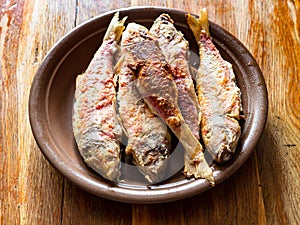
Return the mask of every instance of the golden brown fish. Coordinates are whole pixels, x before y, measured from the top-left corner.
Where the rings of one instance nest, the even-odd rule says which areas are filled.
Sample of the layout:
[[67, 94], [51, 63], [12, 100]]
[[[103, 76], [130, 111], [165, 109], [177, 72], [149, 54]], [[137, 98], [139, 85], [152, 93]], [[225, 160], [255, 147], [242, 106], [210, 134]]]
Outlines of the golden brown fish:
[[235, 82], [235, 76], [231, 64], [222, 58], [218, 50], [213, 43], [209, 31], [209, 24], [206, 9], [202, 9], [200, 13], [199, 20], [189, 14], [186, 16], [187, 22], [194, 35], [199, 46], [200, 62], [200, 66], [198, 71], [197, 88], [198, 96], [202, 115], [201, 124], [201, 133], [207, 150], [217, 162], [221, 163], [229, 160], [235, 151], [241, 132], [241, 128], [238, 122], [242, 108], [241, 93]]
[[131, 49], [141, 41], [140, 33], [144, 27], [138, 25], [134, 23], [129, 23], [123, 34], [121, 42], [121, 57], [115, 68], [118, 79], [119, 86], [117, 95], [118, 107], [118, 111], [124, 130], [128, 137], [128, 143], [126, 149], [126, 153], [132, 153], [136, 165], [150, 183], [159, 182], [165, 179], [164, 175], [166, 170], [167, 165], [166, 160], [170, 154], [171, 142], [171, 135], [169, 134], [167, 126], [162, 122], [160, 118], [152, 113], [149, 108], [139, 94], [136, 88], [136, 75], [133, 67], [136, 62], [132, 54]]
[[120, 146], [119, 142], [122, 131], [117, 119], [115, 103], [116, 103], [116, 93], [113, 70], [113, 61], [115, 53], [117, 49], [117, 44], [124, 29], [124, 25], [125, 19], [119, 21], [119, 15], [117, 12], [112, 19], [106, 33], [102, 44], [95, 54], [84, 74], [78, 76], [76, 81], [75, 100], [73, 108], [73, 133], [80, 152], [86, 164], [105, 178], [111, 180], [118, 180], [120, 174], [119, 170], [120, 164]]

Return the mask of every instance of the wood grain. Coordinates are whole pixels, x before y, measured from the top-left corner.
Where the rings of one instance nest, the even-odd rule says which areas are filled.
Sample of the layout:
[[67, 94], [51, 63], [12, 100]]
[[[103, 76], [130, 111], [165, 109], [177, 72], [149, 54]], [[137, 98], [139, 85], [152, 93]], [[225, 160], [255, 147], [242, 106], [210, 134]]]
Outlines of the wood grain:
[[[1, 81], [0, 86], [0, 124], [1, 128], [0, 139], [0, 157], [1, 161], [0, 170], [1, 181], [0, 186], [0, 200], [1, 224], [7, 223], [8, 224], [21, 219], [19, 211], [20, 209], [20, 184], [22, 181], [18, 178], [21, 170], [19, 160], [21, 153], [17, 149], [19, 148], [18, 131], [19, 126], [18, 119], [18, 93], [17, 91], [18, 87], [17, 70], [14, 64], [17, 60], [18, 42], [20, 35], [20, 29], [21, 21], [12, 19], [14, 15], [22, 16], [22, 12], [23, 8], [14, 7], [13, 5], [1, 3], [0, 19], [1, 29], [0, 48], [1, 68], [0, 77]], [[11, 48], [15, 48], [16, 52], [10, 51]]]
[[[169, 203], [154, 205], [133, 205], [133, 219], [132, 224], [136, 225], [141, 224], [147, 224], [152, 225], [156, 224], [160, 225], [167, 224], [221, 224], [225, 225], [242, 224], [267, 224], [264, 212], [260, 187], [258, 184], [257, 176], [255, 168], [256, 164], [254, 156], [239, 170], [239, 171], [226, 181], [215, 188], [199, 195], [180, 201]], [[246, 178], [248, 182], [244, 182]], [[253, 188], [248, 188], [248, 185]]]
[[[34, 141], [30, 129], [27, 104], [29, 96], [30, 86], [35, 73], [43, 58], [47, 52], [51, 47], [63, 34], [71, 29], [70, 23], [65, 24], [68, 18], [73, 15], [64, 13], [70, 6], [66, 4], [64, 8], [58, 4], [51, 4], [47, 2], [37, 1], [29, 1], [27, 2], [19, 1], [10, 6], [14, 9], [22, 10], [20, 14], [12, 15], [12, 21], [19, 22], [19, 24], [12, 24], [9, 26], [18, 30], [12, 35], [14, 42], [3, 53], [11, 53], [17, 57], [10, 62], [10, 70], [6, 74], [14, 74], [16, 79], [14, 91], [17, 98], [15, 102], [10, 101], [14, 109], [17, 114], [17, 118], [12, 121], [18, 126], [16, 132], [9, 130], [6, 138], [14, 134], [16, 138], [15, 142], [18, 146], [11, 148], [6, 148], [17, 155], [11, 162], [12, 171], [18, 171], [17, 177], [19, 183], [8, 183], [12, 187], [16, 187], [18, 191], [18, 198], [10, 203], [14, 202], [18, 204], [17, 217], [15, 218], [13, 214], [10, 214], [14, 220], [18, 218], [16, 223], [25, 224], [60, 224], [61, 216], [62, 188], [61, 190], [62, 178], [45, 160], [41, 154]], [[51, 212], [51, 217], [48, 213]], [[17, 32], [19, 35], [15, 36]]]
[[121, 203], [97, 197], [93, 195], [87, 193], [79, 189], [65, 180], [63, 201], [62, 208], [62, 218], [61, 225], [68, 225], [72, 224], [77, 225], [87, 225], [85, 224], [93, 225], [104, 224], [102, 225], [118, 224], [127, 225], [131, 224], [131, 205], [129, 204]]
[[[202, 0], [181, 1], [169, 0], [118, 0], [114, 1], [102, 0], [63, 0], [59, 1], [41, 0], [0, 0], [0, 214], [0, 224], [132, 224], [136, 225], [141, 224], [229, 224], [300, 224], [300, 115], [300, 0], [275, 1], [249, 0], [220, 0], [216, 1]], [[198, 14], [201, 6], [207, 7], [210, 20], [220, 25], [238, 38], [251, 52], [260, 66], [266, 81], [269, 95], [269, 109], [266, 127], [254, 154], [234, 175], [213, 189], [201, 194], [184, 200], [161, 204], [149, 205], [120, 203], [94, 196], [77, 188], [56, 171], [47, 161], [41, 153], [32, 135], [28, 115], [28, 102], [31, 84], [35, 73], [50, 48], [64, 35], [75, 27], [93, 17], [110, 10], [141, 5], [161, 6], [180, 9]]]
[[299, 105], [300, 78], [299, 74], [300, 68], [299, 56], [300, 50], [300, 43], [298, 37], [298, 21], [295, 17], [295, 12], [299, 10], [299, 1], [284, 1], [273, 5], [267, 16], [269, 16], [269, 24], [263, 24], [265, 31], [268, 33], [263, 41], [265, 48], [265, 59], [262, 63], [262, 68], [266, 78], [269, 91], [269, 119], [262, 140], [268, 140], [267, 142], [261, 141], [260, 145], [261, 149], [258, 156], [263, 163], [259, 164], [259, 168], [262, 180], [264, 199], [266, 203], [269, 203], [266, 209], [266, 215], [270, 224], [297, 224], [300, 220], [299, 213], [297, 213], [300, 202], [300, 185], [299, 180], [300, 169], [299, 158], [300, 160], [299, 144], [300, 118]]

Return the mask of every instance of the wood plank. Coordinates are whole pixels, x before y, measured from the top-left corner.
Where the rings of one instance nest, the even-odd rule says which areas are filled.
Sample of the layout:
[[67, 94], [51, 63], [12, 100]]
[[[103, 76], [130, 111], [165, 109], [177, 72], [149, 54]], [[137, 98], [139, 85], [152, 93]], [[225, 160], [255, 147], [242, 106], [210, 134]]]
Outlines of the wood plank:
[[123, 1], [121, 0], [112, 1], [108, 0], [85, 0], [87, 1], [82, 0], [78, 0], [77, 6], [77, 10], [76, 23], [78, 25], [86, 21], [87, 20], [92, 18], [96, 16], [115, 9], [129, 7], [130, 5], [130, 1], [128, 0]]
[[[18, 108], [17, 85], [18, 85], [16, 73], [17, 68], [16, 68], [15, 63], [18, 57], [9, 49], [14, 48], [18, 49], [18, 39], [20, 35], [20, 31], [19, 29], [21, 25], [23, 9], [3, 2], [1, 5], [0, 18], [0, 99], [0, 191], [0, 224], [12, 224], [20, 220], [20, 216], [19, 209], [20, 205], [19, 198], [19, 181], [20, 165], [18, 161], [20, 154], [17, 150], [18, 148], [18, 112], [16, 109]], [[20, 16], [19, 20], [15, 20], [12, 18], [16, 15]]]
[[113, 224], [120, 225], [131, 225], [131, 205], [129, 204], [116, 202], [98, 197], [81, 190], [72, 184], [67, 180], [65, 180], [64, 187], [64, 199], [62, 213], [62, 225], [72, 225], [70, 224], [79, 225], [85, 225], [87, 224], [92, 225], [96, 225], [100, 224], [107, 225]]
[[203, 193], [184, 200], [168, 203], [149, 205], [145, 205], [139, 204], [133, 205], [133, 225], [145, 224], [149, 225], [162, 224], [208, 224], [206, 225], [222, 224], [226, 225], [241, 224], [249, 225], [256, 224], [264, 225], [267, 224], [264, 212], [264, 207], [262, 202], [261, 187], [257, 179], [255, 156], [253, 155], [240, 169], [227, 180], [214, 188]]
[[132, 224], [134, 225], [138, 225], [142, 224], [147, 225], [162, 225], [169, 224], [176, 225], [185, 224], [185, 211], [183, 207], [182, 201], [174, 201], [176, 202], [147, 205], [145, 204], [133, 204], [132, 207]]
[[[11, 3], [7, 1], [9, 12], [5, 12], [1, 20], [2, 25], [8, 26], [7, 32], [1, 34], [1, 39], [5, 41], [4, 48], [1, 52], [2, 56], [2, 72], [1, 83], [5, 84], [4, 98], [0, 101], [4, 103], [1, 107], [1, 132], [5, 131], [3, 139], [4, 146], [1, 147], [1, 153], [5, 153], [0, 157], [6, 161], [2, 164], [6, 171], [3, 173], [7, 181], [4, 188], [8, 192], [0, 192], [5, 195], [1, 200], [4, 204], [4, 216], [1, 220], [2, 224], [59, 224], [61, 219], [62, 187], [62, 177], [46, 161], [39, 150], [33, 138], [29, 123], [28, 112], [28, 101], [31, 82], [37, 69], [41, 63], [44, 56], [54, 43], [59, 38], [74, 25], [74, 15], [65, 13], [71, 6], [68, 4], [62, 5], [48, 1], [15, 1]], [[68, 23], [68, 16], [72, 17], [72, 24]], [[75, 13], [75, 5], [73, 8]], [[4, 20], [7, 16], [8, 20]]]
[[198, 220], [200, 224], [226, 224], [230, 225], [235, 224], [266, 224], [265, 218], [260, 216], [264, 214], [264, 208], [261, 201], [260, 190], [260, 186], [257, 180], [257, 175], [255, 169], [256, 165], [255, 160], [255, 155], [253, 155], [239, 170], [228, 179], [215, 188], [185, 201], [185, 208], [191, 209], [186, 214], [186, 224], [195, 224]]
[[259, 169], [261, 176], [264, 200], [266, 206], [266, 215], [268, 224], [297, 224], [300, 220], [299, 212], [300, 198], [300, 166], [299, 162], [300, 156], [300, 119], [299, 115], [300, 95], [300, 65], [299, 56], [300, 52], [299, 29], [299, 1], [285, 1], [272, 4], [262, 4], [265, 10], [262, 16], [264, 19], [263, 28], [264, 32], [263, 39], [262, 69], [267, 82], [267, 86], [269, 91], [269, 108], [268, 121], [265, 132], [259, 145], [261, 150], [258, 151]]
[[[20, 176], [28, 178], [22, 182], [22, 206], [20, 212], [22, 216], [21, 224], [59, 224], [61, 220], [62, 184], [63, 180], [61, 175], [46, 161], [39, 150], [36, 146], [29, 129], [27, 107], [29, 88], [35, 73], [42, 61], [48, 51], [56, 41], [72, 27], [73, 23], [68, 23], [68, 14], [63, 13], [71, 6], [64, 4], [60, 5], [47, 1], [30, 1], [25, 3], [25, 17], [21, 29], [22, 35], [19, 42], [19, 46], [24, 46], [18, 53], [18, 64], [19, 97], [23, 107], [19, 109], [19, 116], [20, 120], [26, 120], [20, 124], [19, 131], [20, 149], [24, 149], [22, 156], [22, 168]], [[74, 20], [74, 14], [69, 19], [69, 21]]]

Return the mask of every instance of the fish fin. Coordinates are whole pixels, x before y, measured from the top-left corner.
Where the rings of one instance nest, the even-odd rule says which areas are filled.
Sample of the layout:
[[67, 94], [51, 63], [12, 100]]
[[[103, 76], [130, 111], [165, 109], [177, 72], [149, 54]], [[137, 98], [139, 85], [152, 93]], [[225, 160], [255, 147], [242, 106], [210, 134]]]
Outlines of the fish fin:
[[[200, 126], [201, 125], [202, 115], [201, 111], [199, 108], [198, 117], [198, 126]], [[198, 104], [199, 104], [199, 103], [198, 102]]]
[[188, 126], [184, 123], [182, 127], [179, 139], [184, 147], [186, 151], [185, 161], [184, 174], [188, 177], [203, 178], [210, 182], [211, 185], [214, 186], [214, 179], [212, 170], [208, 164], [204, 156], [203, 149], [202, 145], [200, 143], [192, 133]]
[[186, 14], [186, 20], [195, 37], [197, 42], [199, 42], [201, 34], [205, 34], [209, 36], [210, 36], [209, 29], [208, 15], [207, 12], [206, 8], [202, 8], [200, 12], [199, 17], [198, 19], [190, 14]]
[[[116, 115], [116, 117], [118, 121], [125, 136], [128, 137], [128, 133], [125, 127], [124, 127], [122, 119], [120, 115], [119, 114], [118, 112]], [[117, 108], [116, 110], [118, 110]]]
[[83, 79], [84, 75], [84, 73], [80, 74], [78, 74], [76, 78], [76, 84], [75, 82], [76, 89], [78, 89], [81, 83], [81, 79]]
[[189, 68], [190, 73], [194, 82], [195, 81], [198, 79], [198, 69], [190, 65]]
[[128, 144], [125, 150], [125, 154], [128, 155], [130, 155], [132, 153], [132, 149], [133, 149], [131, 145], [129, 144]]
[[196, 179], [198, 178], [202, 178], [206, 179], [213, 187], [215, 184], [212, 170], [207, 163], [204, 157], [204, 153], [203, 152], [199, 152], [199, 153], [196, 158], [197, 158], [195, 161], [195, 156], [192, 160], [188, 157], [185, 157], [185, 161], [184, 174], [188, 177], [192, 177], [193, 175]]
[[114, 70], [115, 77], [116, 76], [118, 75], [116, 74], [119, 74], [123, 64], [125, 61], [125, 57], [123, 56], [121, 56], [116, 63], [113, 70]]
[[125, 28], [124, 24], [127, 17], [125, 17], [121, 20], [119, 20], [119, 12], [115, 13], [110, 23], [106, 32], [103, 40], [107, 40], [111, 38], [111, 35], [114, 35], [114, 38], [118, 43], [122, 35], [122, 33]]

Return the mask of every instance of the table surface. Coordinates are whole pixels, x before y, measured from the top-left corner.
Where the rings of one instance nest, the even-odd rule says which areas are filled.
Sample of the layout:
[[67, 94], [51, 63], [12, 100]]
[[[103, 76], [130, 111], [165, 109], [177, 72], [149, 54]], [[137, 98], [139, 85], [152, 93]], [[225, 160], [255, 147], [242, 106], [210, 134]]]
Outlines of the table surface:
[[[174, 0], [59, 0], [0, 0], [0, 172], [0, 224], [147, 224], [204, 224], [209, 225], [232, 224], [300, 224], [300, 134], [300, 0], [275, 1], [253, 0], [182, 1]], [[81, 190], [72, 184], [50, 165], [41, 153], [33, 137], [28, 117], [28, 102], [30, 87], [36, 71], [50, 48], [66, 33], [83, 22], [95, 16], [113, 9], [142, 5], [161, 6], [180, 9], [198, 14], [202, 5], [207, 8], [210, 20], [220, 25], [234, 35], [246, 46], [256, 59], [263, 73], [268, 90], [269, 102], [268, 118], [264, 132], [254, 153], [244, 165], [228, 179], [214, 188], [196, 196], [175, 202], [149, 205], [121, 203], [94, 196]]]

